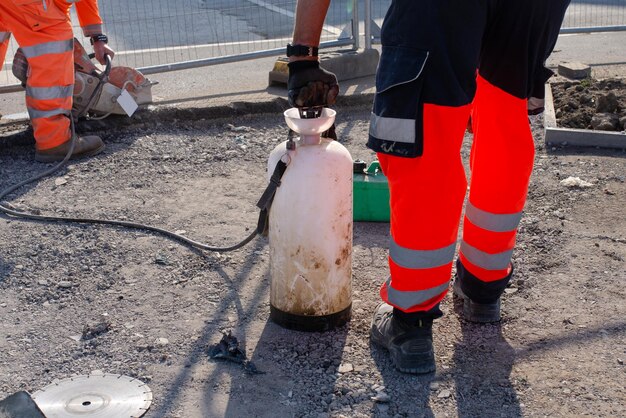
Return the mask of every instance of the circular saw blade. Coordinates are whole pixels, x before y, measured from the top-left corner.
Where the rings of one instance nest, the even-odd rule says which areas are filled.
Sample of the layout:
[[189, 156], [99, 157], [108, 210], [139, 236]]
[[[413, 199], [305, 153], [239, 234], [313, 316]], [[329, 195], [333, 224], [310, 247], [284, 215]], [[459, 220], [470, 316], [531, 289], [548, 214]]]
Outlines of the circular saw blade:
[[152, 392], [146, 384], [136, 379], [127, 376], [114, 374], [91, 374], [77, 376], [57, 381], [34, 393], [32, 397], [47, 418], [109, 418], [113, 417], [126, 418], [134, 418], [143, 416], [150, 406], [152, 401]]

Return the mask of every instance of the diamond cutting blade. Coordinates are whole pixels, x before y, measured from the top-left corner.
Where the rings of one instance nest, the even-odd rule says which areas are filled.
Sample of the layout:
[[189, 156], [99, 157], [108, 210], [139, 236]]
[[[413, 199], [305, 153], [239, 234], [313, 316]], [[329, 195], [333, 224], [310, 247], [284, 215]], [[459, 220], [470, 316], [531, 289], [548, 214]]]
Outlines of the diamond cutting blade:
[[100, 374], [81, 375], [57, 381], [34, 393], [32, 397], [47, 418], [135, 418], [143, 416], [150, 406], [152, 401], [152, 392], [146, 384], [136, 379], [126, 376], [106, 373]]

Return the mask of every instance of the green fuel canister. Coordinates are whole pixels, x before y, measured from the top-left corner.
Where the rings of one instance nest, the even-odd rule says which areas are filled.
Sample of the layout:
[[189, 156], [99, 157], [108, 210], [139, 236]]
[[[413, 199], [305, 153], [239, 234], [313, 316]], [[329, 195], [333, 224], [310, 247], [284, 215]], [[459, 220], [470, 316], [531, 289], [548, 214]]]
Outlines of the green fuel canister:
[[353, 164], [353, 217], [355, 221], [378, 222], [390, 222], [389, 190], [388, 181], [381, 169], [378, 161], [373, 161], [369, 166], [364, 161], [356, 160]]

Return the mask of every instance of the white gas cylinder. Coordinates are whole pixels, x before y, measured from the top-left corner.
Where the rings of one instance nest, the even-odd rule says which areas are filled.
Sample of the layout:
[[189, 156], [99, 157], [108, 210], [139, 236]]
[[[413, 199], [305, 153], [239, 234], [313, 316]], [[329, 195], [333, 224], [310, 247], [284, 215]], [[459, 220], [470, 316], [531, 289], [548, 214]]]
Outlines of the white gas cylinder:
[[296, 141], [295, 150], [288, 150], [286, 141], [277, 146], [270, 155], [268, 163], [268, 179], [272, 174], [277, 163], [281, 159], [288, 164], [274, 198], [269, 215], [270, 283], [271, 320], [287, 328], [309, 331], [323, 331], [342, 325], [349, 320], [351, 307], [352, 243], [353, 218], [352, 211], [352, 191], [353, 163], [349, 151], [339, 143], [319, 136], [333, 124], [336, 112], [326, 107], [319, 118], [301, 119], [299, 109], [293, 108], [285, 111], [285, 118], [290, 128], [301, 135]]

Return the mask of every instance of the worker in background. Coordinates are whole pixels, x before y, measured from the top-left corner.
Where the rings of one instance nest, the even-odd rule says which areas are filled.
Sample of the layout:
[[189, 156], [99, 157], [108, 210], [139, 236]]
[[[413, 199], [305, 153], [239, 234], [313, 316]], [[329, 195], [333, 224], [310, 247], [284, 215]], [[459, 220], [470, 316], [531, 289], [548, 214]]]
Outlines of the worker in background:
[[[74, 82], [73, 35], [69, 13], [71, 5], [75, 4], [80, 24], [85, 36], [90, 37], [97, 60], [102, 64], [106, 63], [105, 54], [113, 58], [114, 52], [107, 45], [107, 39], [102, 30], [102, 20], [99, 15], [97, 0], [3, 0], [0, 4], [0, 71], [8, 48], [11, 33], [23, 51], [28, 62], [29, 70], [26, 87], [26, 105], [33, 127], [36, 144], [35, 160], [42, 162], [51, 162], [63, 160], [69, 150], [72, 133], [70, 122]], [[72, 158], [91, 156], [100, 153], [104, 148], [104, 144], [98, 136], [76, 137]]]
[[[382, 25], [382, 51], [376, 77], [376, 92], [370, 124], [368, 146], [376, 152], [390, 186], [391, 234], [389, 254], [390, 277], [382, 285], [380, 294], [384, 302], [376, 309], [371, 326], [371, 341], [389, 350], [392, 362], [400, 371], [419, 374], [435, 371], [432, 337], [432, 321], [443, 315], [438, 306], [449, 289], [457, 244], [457, 233], [467, 189], [467, 181], [460, 153], [464, 133], [470, 114], [474, 136], [470, 160], [471, 178], [456, 269], [454, 292], [462, 301], [464, 320], [475, 322], [496, 322], [500, 320], [500, 297], [513, 275], [512, 254], [526, 196], [534, 158], [534, 144], [527, 115], [542, 106], [543, 85], [552, 74], [544, 65], [555, 44], [569, 0], [480, 0], [393, 0]], [[293, 44], [289, 46], [289, 97], [293, 105], [300, 107], [332, 104], [338, 92], [336, 77], [320, 68], [316, 53], [329, 0], [298, 0]], [[527, 103], [530, 97], [536, 98], [539, 103]]]

